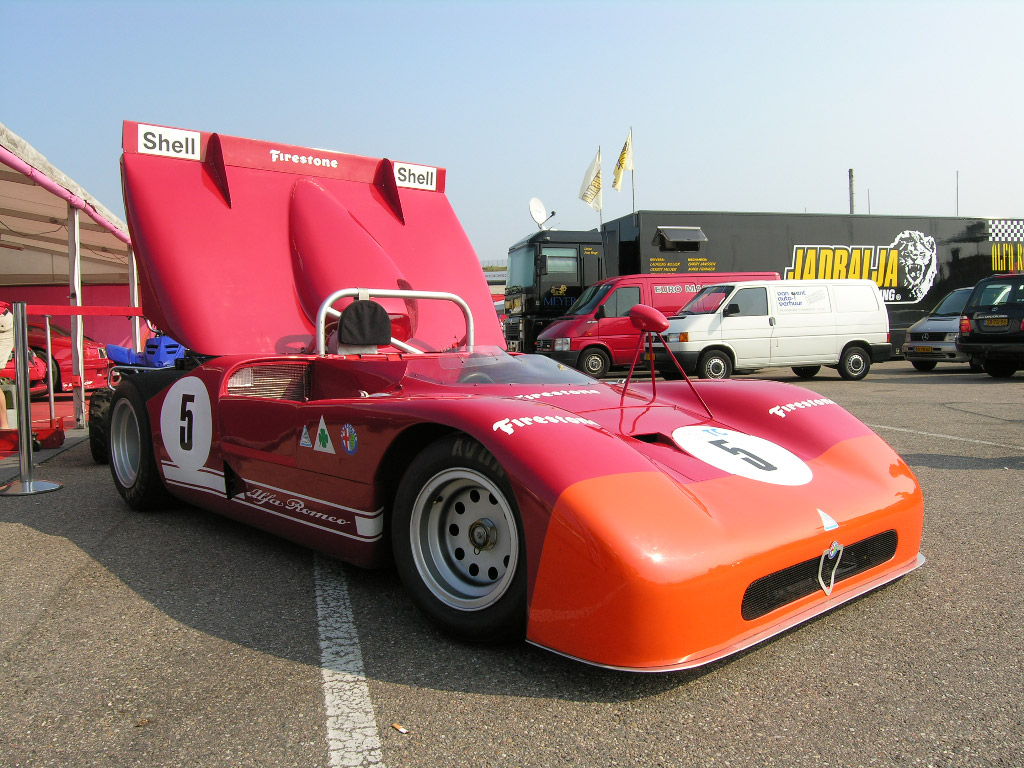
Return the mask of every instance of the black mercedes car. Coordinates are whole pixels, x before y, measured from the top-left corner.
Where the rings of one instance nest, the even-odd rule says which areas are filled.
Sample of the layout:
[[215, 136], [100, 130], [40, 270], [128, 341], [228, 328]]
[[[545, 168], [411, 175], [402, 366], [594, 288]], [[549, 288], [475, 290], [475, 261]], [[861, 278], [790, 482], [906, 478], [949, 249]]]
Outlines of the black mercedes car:
[[957, 350], [971, 357], [972, 362], [980, 364], [990, 376], [1002, 378], [1011, 376], [1018, 370], [1024, 368], [1024, 274], [1001, 274], [982, 279], [975, 286], [961, 314], [959, 334], [956, 343]]

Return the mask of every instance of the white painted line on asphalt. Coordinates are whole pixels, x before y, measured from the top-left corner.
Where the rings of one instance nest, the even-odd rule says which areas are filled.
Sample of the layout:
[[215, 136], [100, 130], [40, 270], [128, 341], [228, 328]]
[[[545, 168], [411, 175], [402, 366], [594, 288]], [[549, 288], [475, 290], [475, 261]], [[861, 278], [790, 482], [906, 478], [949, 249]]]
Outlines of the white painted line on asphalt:
[[995, 447], [1014, 449], [1020, 451], [1024, 451], [1024, 447], [1016, 445], [997, 443], [989, 441], [966, 438], [942, 434], [926, 432], [916, 430], [885, 425], [879, 425], [865, 424], [872, 429], [886, 429], [929, 437], [941, 438], [949, 440], [973, 443]]
[[380, 738], [370, 699], [357, 632], [353, 621], [345, 574], [339, 564], [317, 555], [315, 559], [314, 574], [324, 694], [327, 719], [327, 733], [329, 764], [332, 768], [383, 767]]

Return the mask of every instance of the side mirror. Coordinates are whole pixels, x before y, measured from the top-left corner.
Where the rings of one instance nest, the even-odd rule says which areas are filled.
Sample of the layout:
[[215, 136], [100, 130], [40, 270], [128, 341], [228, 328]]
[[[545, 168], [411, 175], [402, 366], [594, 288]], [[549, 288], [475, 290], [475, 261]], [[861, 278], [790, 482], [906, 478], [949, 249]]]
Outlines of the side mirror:
[[634, 327], [641, 331], [646, 332], [662, 333], [669, 328], [669, 322], [661, 312], [647, 305], [638, 304], [631, 308], [629, 312], [630, 319]]
[[595, 319], [599, 320], [606, 317], [607, 315], [604, 304], [602, 304], [596, 308], [595, 315]]
[[740, 308], [738, 304], [734, 303], [726, 306], [723, 312], [723, 316], [727, 317], [740, 314]]

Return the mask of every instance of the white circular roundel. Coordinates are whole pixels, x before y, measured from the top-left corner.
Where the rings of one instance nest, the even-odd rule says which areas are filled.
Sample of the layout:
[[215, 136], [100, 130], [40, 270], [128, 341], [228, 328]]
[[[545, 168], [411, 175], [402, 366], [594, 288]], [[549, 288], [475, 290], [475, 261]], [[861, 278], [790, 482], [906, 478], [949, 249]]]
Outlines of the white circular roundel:
[[812, 478], [812, 472], [809, 466], [798, 457], [784, 448], [765, 439], [734, 431], [711, 426], [690, 426], [678, 428], [671, 435], [678, 446], [700, 460], [725, 472], [763, 482], [779, 485], [796, 486], [808, 483]]
[[162, 405], [160, 422], [163, 444], [172, 461], [182, 469], [197, 470], [204, 466], [209, 455], [212, 439], [212, 421], [210, 399], [204, 383], [196, 377], [189, 376], [177, 380], [168, 391]]

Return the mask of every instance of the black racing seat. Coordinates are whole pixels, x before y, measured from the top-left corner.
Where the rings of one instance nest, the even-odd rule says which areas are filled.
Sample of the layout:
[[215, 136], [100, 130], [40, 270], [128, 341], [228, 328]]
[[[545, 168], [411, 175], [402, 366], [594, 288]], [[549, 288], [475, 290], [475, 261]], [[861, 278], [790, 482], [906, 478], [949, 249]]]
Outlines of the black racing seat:
[[391, 320], [383, 306], [374, 301], [356, 299], [341, 314], [338, 325], [337, 340], [337, 354], [372, 354], [378, 351], [377, 347], [390, 344], [392, 332]]

